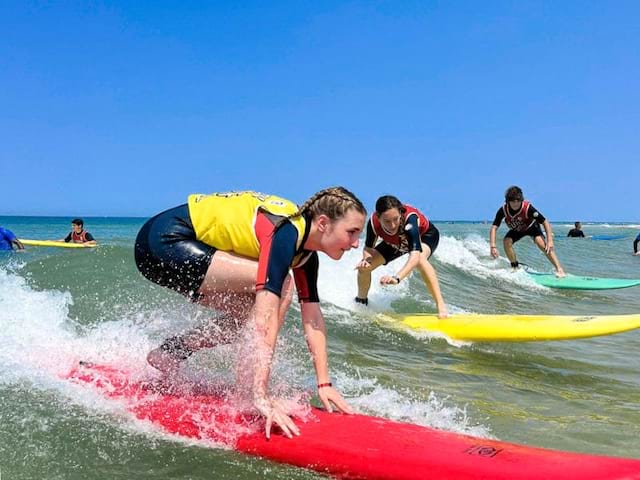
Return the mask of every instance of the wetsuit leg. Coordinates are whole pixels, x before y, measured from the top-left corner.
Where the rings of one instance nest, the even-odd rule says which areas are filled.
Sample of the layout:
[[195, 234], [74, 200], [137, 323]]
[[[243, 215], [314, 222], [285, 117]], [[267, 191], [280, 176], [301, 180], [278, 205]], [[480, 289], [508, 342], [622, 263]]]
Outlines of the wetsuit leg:
[[428, 258], [430, 258], [438, 247], [440, 238], [439, 230], [431, 222], [430, 225], [426, 232], [421, 236], [421, 242], [425, 244], [429, 247], [431, 253]]

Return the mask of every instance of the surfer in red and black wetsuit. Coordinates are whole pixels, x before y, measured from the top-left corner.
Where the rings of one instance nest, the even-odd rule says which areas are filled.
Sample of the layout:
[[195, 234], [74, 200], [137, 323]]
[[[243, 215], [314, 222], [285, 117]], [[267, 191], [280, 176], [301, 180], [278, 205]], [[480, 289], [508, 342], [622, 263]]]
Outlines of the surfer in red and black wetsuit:
[[357, 303], [368, 304], [367, 297], [371, 282], [371, 274], [373, 270], [407, 253], [409, 257], [406, 263], [395, 275], [382, 277], [379, 282], [383, 285], [397, 285], [417, 268], [436, 303], [439, 318], [448, 317], [448, 310], [442, 297], [436, 272], [429, 260], [439, 244], [439, 230], [418, 209], [401, 203], [399, 199], [390, 195], [385, 195], [376, 200], [376, 211], [372, 214], [368, 223], [363, 258], [358, 264], [358, 295], [355, 299]]
[[[554, 251], [553, 235], [550, 223], [531, 203], [524, 199], [522, 190], [516, 186], [510, 186], [505, 193], [505, 204], [498, 209], [490, 231], [490, 255], [494, 258], [499, 258], [499, 253], [496, 247], [496, 232], [502, 221], [504, 219], [509, 229], [503, 240], [503, 247], [513, 269], [517, 269], [519, 265], [513, 246], [515, 242], [526, 236], [530, 236], [541, 251], [545, 254], [556, 270], [556, 276], [562, 277], [566, 275]], [[546, 238], [541, 229], [540, 224], [544, 227]]]
[[61, 240], [68, 244], [70, 242], [75, 243], [79, 243], [87, 245], [97, 245], [97, 242], [92, 235], [83, 228], [84, 224], [83, 219], [77, 218], [72, 220], [71, 224], [72, 230], [65, 238]]

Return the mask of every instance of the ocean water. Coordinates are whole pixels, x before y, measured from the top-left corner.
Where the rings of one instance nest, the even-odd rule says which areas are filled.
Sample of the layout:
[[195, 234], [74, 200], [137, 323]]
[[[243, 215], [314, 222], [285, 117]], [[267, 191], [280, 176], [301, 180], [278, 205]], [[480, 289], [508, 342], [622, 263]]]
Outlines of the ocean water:
[[[122, 478], [155, 479], [178, 478], [202, 479], [325, 478], [315, 473], [238, 454], [223, 446], [182, 440], [129, 417], [124, 406], [60, 378], [79, 360], [112, 363], [153, 376], [153, 369], [145, 366], [145, 354], [165, 337], [211, 317], [212, 313], [140, 277], [133, 262], [133, 240], [144, 218], [88, 218], [85, 226], [100, 242], [99, 248], [82, 250], [33, 247], [22, 253], [0, 253], [0, 477], [10, 479], [105, 479]], [[382, 327], [372, 320], [376, 312], [435, 312], [434, 304], [417, 274], [397, 287], [379, 287], [375, 279], [399, 269], [403, 259], [375, 271], [369, 309], [352, 303], [356, 288], [355, 266], [361, 251], [351, 251], [338, 263], [322, 256], [319, 289], [328, 326], [330, 367], [335, 384], [354, 408], [365, 413], [482, 437], [557, 449], [640, 458], [640, 331], [577, 341], [464, 344]], [[495, 260], [489, 258], [488, 224], [438, 221], [442, 241], [433, 259], [450, 312], [492, 313], [605, 314], [640, 313], [640, 287], [602, 292], [552, 290], [536, 286], [524, 273], [511, 273], [505, 257]], [[625, 236], [612, 241], [564, 238], [571, 224], [555, 224], [557, 253], [567, 272], [584, 275], [631, 278], [640, 277], [640, 258], [630, 255], [639, 225], [585, 224], [585, 234]], [[299, 311], [294, 303], [279, 340], [272, 383], [293, 397], [305, 394], [313, 398], [315, 378], [300, 326]], [[190, 375], [233, 383], [233, 348], [221, 347], [193, 355], [186, 368]], [[60, 239], [68, 232], [69, 218], [0, 217], [0, 223], [23, 238]], [[529, 239], [524, 239], [515, 246], [521, 261], [541, 272], [552, 268]]]

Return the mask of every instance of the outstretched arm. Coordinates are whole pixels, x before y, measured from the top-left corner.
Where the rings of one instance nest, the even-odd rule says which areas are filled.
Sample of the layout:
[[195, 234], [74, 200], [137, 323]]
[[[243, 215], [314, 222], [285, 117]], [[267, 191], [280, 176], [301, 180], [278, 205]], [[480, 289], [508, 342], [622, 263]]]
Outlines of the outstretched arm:
[[271, 427], [273, 423], [278, 424], [286, 436], [290, 438], [294, 435], [299, 435], [299, 430], [293, 421], [282, 407], [268, 395], [268, 385], [275, 346], [280, 325], [279, 320], [279, 314], [280, 298], [275, 294], [267, 290], [257, 291], [253, 315], [256, 331], [253, 385], [253, 401], [256, 408], [266, 419], [265, 431], [266, 437], [270, 438]]
[[398, 271], [396, 275], [390, 276], [384, 276], [380, 278], [380, 283], [384, 285], [389, 285], [398, 284], [402, 280], [407, 277], [420, 262], [420, 256], [422, 252], [415, 250], [409, 253], [408, 259], [404, 266]]
[[414, 268], [419, 264], [421, 255], [431, 254], [423, 249], [428, 247], [421, 243], [420, 228], [417, 215], [412, 213], [406, 219], [406, 224], [402, 227], [409, 246], [409, 256], [407, 261], [403, 267], [393, 276], [385, 276], [380, 279], [380, 284], [396, 284], [409, 275]]
[[490, 229], [489, 237], [490, 249], [490, 254], [493, 258], [497, 258], [499, 257], [499, 253], [497, 249], [496, 240], [496, 234], [498, 227], [494, 225], [492, 225]]
[[343, 398], [331, 384], [328, 365], [326, 330], [326, 325], [320, 307], [319, 303], [306, 302], [301, 304], [301, 313], [305, 337], [313, 361], [317, 379], [319, 397], [328, 412], [332, 412], [333, 408], [332, 403], [341, 412], [351, 414], [352, 410]]
[[84, 245], [89, 246], [95, 246], [97, 245], [97, 241], [95, 239], [91, 234], [87, 232], [86, 235], [86, 241], [83, 242]]
[[545, 252], [548, 254], [552, 252], [554, 248], [554, 245], [552, 228], [548, 220], [545, 219], [543, 226], [545, 231], [546, 239]]

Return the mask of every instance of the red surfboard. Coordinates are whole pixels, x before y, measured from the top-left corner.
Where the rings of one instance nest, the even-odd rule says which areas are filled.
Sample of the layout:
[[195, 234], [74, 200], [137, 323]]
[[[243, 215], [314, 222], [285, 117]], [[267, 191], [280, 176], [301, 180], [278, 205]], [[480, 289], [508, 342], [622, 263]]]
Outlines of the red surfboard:
[[530, 447], [447, 432], [421, 426], [362, 415], [343, 415], [312, 408], [312, 418], [298, 423], [301, 435], [290, 440], [276, 431], [269, 441], [264, 438], [264, 421], [256, 416], [234, 413], [222, 395], [214, 393], [176, 392], [157, 383], [135, 380], [124, 371], [110, 366], [81, 363], [66, 376], [69, 380], [95, 388], [105, 397], [125, 402], [127, 410], [138, 419], [149, 421], [166, 432], [184, 437], [227, 444], [237, 451], [347, 479], [414, 480], [420, 479], [565, 480], [640, 480], [640, 460], [574, 453]]

